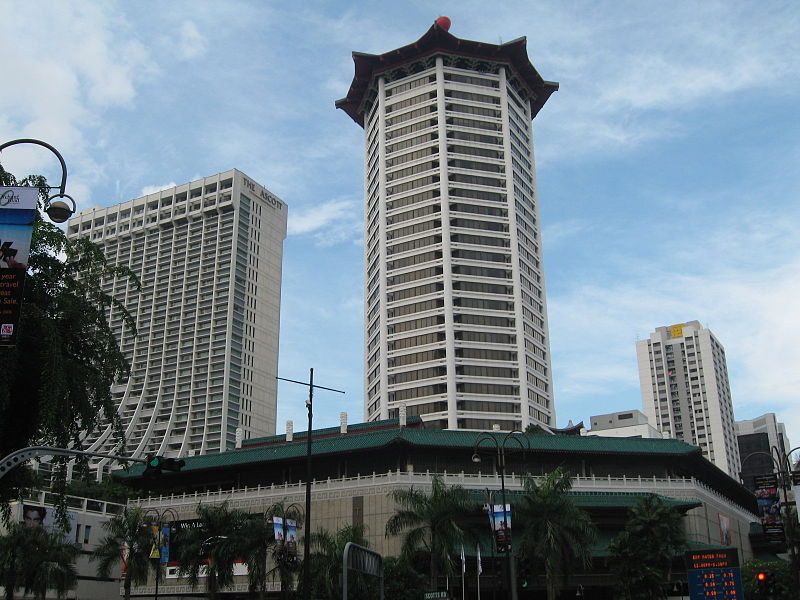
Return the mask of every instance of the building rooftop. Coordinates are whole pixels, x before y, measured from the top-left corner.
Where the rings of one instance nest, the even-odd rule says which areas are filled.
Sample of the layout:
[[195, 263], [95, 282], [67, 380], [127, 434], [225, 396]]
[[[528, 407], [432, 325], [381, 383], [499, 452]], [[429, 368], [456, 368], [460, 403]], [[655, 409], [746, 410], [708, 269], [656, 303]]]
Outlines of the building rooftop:
[[439, 52], [509, 64], [517, 73], [531, 92], [529, 99], [532, 117], [536, 116], [551, 94], [559, 89], [558, 83], [543, 80], [528, 58], [526, 47], [526, 38], [521, 37], [507, 43], [498, 45], [457, 38], [435, 23], [418, 41], [397, 49], [378, 55], [355, 52], [352, 54], [355, 65], [355, 75], [345, 98], [336, 101], [336, 108], [342, 109], [357, 123], [363, 127], [364, 123], [364, 100], [374, 78], [391, 69], [418, 58]]

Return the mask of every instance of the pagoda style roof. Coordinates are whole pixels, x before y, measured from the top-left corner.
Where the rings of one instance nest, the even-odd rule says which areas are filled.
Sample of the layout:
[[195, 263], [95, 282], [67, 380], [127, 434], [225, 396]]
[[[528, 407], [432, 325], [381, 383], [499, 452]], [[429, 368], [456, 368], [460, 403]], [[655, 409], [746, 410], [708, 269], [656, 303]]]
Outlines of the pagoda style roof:
[[416, 42], [379, 55], [353, 52], [355, 72], [351, 85], [345, 98], [335, 101], [336, 108], [342, 109], [359, 125], [364, 126], [364, 99], [374, 78], [391, 69], [419, 58], [439, 52], [509, 64], [524, 82], [531, 92], [530, 101], [531, 114], [534, 118], [551, 94], [559, 89], [558, 83], [545, 81], [533, 66], [528, 57], [526, 47], [526, 38], [522, 37], [504, 44], [497, 45], [458, 38], [434, 23], [428, 31]]

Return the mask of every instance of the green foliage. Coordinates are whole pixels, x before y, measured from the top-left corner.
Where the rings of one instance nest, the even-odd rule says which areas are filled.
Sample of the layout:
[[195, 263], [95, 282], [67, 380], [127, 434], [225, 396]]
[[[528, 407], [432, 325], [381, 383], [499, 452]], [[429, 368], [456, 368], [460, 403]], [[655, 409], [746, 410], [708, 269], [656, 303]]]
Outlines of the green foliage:
[[410, 563], [403, 558], [389, 557], [384, 560], [385, 598], [395, 600], [422, 600], [427, 589], [427, 578], [422, 574], [416, 571]]
[[125, 508], [122, 513], [116, 515], [111, 519], [103, 523], [103, 530], [105, 534], [91, 555], [90, 560], [98, 562], [98, 574], [102, 577], [108, 577], [113, 567], [122, 561], [124, 551], [126, 567], [123, 580], [124, 596], [125, 600], [129, 600], [131, 591], [131, 585], [144, 585], [147, 581], [149, 567], [149, 555], [153, 542], [152, 533], [148, 526], [150, 522], [141, 508]]
[[201, 567], [207, 573], [205, 577], [207, 595], [212, 600], [218, 597], [218, 591], [229, 587], [234, 583], [233, 566], [236, 559], [242, 559], [252, 517], [239, 509], [229, 509], [227, 502], [220, 505], [205, 506], [201, 504], [197, 508], [198, 527], [183, 530], [177, 535], [174, 545], [178, 547], [176, 558], [180, 564], [178, 571], [179, 575], [187, 578], [188, 583], [193, 587], [198, 586]]
[[0, 537], [0, 583], [5, 589], [6, 600], [13, 600], [15, 591], [19, 589], [39, 600], [45, 599], [48, 589], [55, 591], [58, 598], [63, 598], [67, 591], [75, 587], [77, 576], [74, 562], [81, 551], [77, 546], [68, 542], [62, 532], [43, 527], [27, 527], [17, 522], [10, 525], [6, 533]]
[[551, 434], [540, 425], [532, 423], [525, 427], [524, 434]]
[[[341, 586], [342, 562], [344, 549], [348, 541], [367, 548], [368, 542], [365, 537], [365, 529], [363, 525], [348, 525], [332, 533], [322, 529], [311, 535], [310, 541], [311, 545], [310, 559], [311, 567], [311, 597], [327, 600], [339, 600], [342, 596]], [[348, 600], [368, 600], [377, 597], [377, 578], [367, 577], [362, 574], [351, 571], [348, 578]], [[302, 580], [297, 591], [301, 594], [304, 590]]]
[[450, 557], [452, 550], [464, 543], [467, 533], [462, 524], [462, 517], [479, 509], [478, 505], [462, 486], [447, 486], [440, 477], [434, 475], [430, 495], [416, 489], [396, 490], [390, 495], [398, 505], [396, 512], [386, 523], [386, 535], [396, 535], [405, 531], [402, 547], [402, 555], [410, 561], [416, 552], [421, 548], [428, 552], [430, 557], [430, 585], [432, 590], [437, 588], [439, 573], [450, 574], [454, 572], [453, 563]]
[[614, 539], [609, 547], [611, 553], [610, 564], [611, 570], [618, 577], [620, 590], [625, 598], [631, 600], [662, 598], [667, 584], [673, 559], [684, 552], [686, 548], [686, 537], [681, 513], [658, 496], [650, 494], [641, 499], [631, 508], [626, 526]]
[[[111, 394], [112, 383], [129, 375], [129, 366], [117, 343], [106, 317], [109, 312], [122, 316], [126, 328], [135, 334], [135, 322], [125, 307], [102, 289], [101, 283], [121, 276], [138, 288], [138, 279], [128, 267], [109, 265], [99, 247], [86, 239], [68, 240], [61, 229], [38, 218], [34, 225], [16, 347], [0, 347], [0, 358], [4, 374], [0, 381], [0, 457], [30, 445], [49, 445], [59, 447], [79, 446], [82, 433], [96, 430], [102, 424], [111, 423], [117, 439], [122, 441], [122, 431]], [[0, 481], [0, 501], [13, 498], [25, 482], [25, 472], [18, 469]], [[47, 185], [43, 177], [31, 176], [19, 182], [0, 167], [0, 185]], [[64, 491], [63, 459], [56, 459], [56, 491]]]
[[[298, 528], [302, 526], [303, 518], [299, 511], [294, 510], [294, 506], [287, 507], [285, 502], [281, 501], [269, 508], [265, 515], [257, 514], [249, 515], [246, 526], [247, 532], [242, 550], [242, 556], [248, 568], [249, 591], [258, 593], [262, 598], [266, 591], [268, 579], [277, 577], [281, 584], [282, 595], [285, 599], [293, 586], [294, 576], [298, 572], [300, 564], [298, 560], [289, 561], [284, 551], [279, 551], [275, 542], [274, 527], [272, 521], [272, 516], [293, 519], [297, 522]], [[270, 561], [273, 567], [269, 568]]]
[[[742, 565], [741, 570], [745, 598], [756, 600], [797, 600], [800, 596], [792, 580], [788, 563], [781, 561], [768, 562], [756, 559], [750, 559]], [[770, 573], [774, 581], [774, 593], [770, 595], [761, 592], [755, 580], [756, 573], [761, 571]]]
[[515, 503], [513, 520], [524, 526], [518, 545], [520, 558], [543, 568], [546, 580], [547, 596], [549, 600], [555, 599], [562, 583], [576, 567], [589, 567], [591, 563], [591, 548], [596, 539], [596, 529], [588, 514], [576, 505], [568, 494], [572, 486], [572, 477], [560, 467], [545, 476], [539, 484], [530, 474], [523, 479], [525, 494]]

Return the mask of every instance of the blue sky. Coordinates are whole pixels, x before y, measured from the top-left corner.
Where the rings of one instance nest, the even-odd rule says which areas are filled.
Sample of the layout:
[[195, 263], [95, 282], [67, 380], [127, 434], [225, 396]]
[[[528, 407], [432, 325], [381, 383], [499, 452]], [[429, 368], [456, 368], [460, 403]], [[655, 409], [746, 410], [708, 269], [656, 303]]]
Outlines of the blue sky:
[[[335, 426], [340, 411], [348, 411], [351, 423], [362, 420], [362, 130], [333, 104], [346, 93], [353, 74], [351, 51], [381, 53], [417, 40], [441, 13], [453, 19], [453, 35], [497, 44], [526, 35], [529, 56], [543, 77], [561, 84], [534, 122], [556, 403], [559, 425], [601, 413], [641, 407], [634, 343], [658, 326], [698, 319], [712, 330], [726, 348], [737, 419], [774, 411], [788, 424], [790, 438], [799, 444], [800, 334], [800, 203], [797, 198], [800, 176], [800, 11], [792, 1], [614, 2], [548, 0], [492, 3], [468, 0], [432, 2], [279, 2], [235, 1], [119, 2], [0, 0], [0, 78], [0, 141], [26, 136], [44, 139], [60, 149], [70, 168], [69, 190], [82, 208], [115, 204], [165, 186], [238, 167], [289, 203], [290, 219], [284, 257], [280, 376], [303, 380], [313, 366], [318, 384], [346, 390], [346, 396], [320, 391], [315, 398], [315, 425]], [[18, 147], [3, 154], [3, 165], [16, 173], [39, 172], [56, 179], [54, 159], [44, 150]], [[290, 418], [298, 430], [305, 427], [304, 389], [282, 384], [279, 395], [279, 432]]]

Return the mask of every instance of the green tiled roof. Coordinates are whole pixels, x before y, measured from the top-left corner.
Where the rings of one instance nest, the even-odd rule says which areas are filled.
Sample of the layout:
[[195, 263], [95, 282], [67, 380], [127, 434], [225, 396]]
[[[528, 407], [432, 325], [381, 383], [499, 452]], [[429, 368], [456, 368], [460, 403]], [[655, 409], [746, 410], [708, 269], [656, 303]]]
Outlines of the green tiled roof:
[[[348, 432], [370, 430], [380, 428], [399, 427], [399, 418], [352, 424], [348, 424]], [[281, 434], [277, 435], [248, 439], [242, 441], [242, 447], [285, 442], [286, 434]], [[324, 429], [313, 430], [313, 436], [327, 436], [340, 434], [340, 427], [322, 428]], [[422, 418], [416, 415], [407, 417], [407, 422], [408, 426], [414, 426], [422, 423]], [[305, 431], [293, 432], [293, 438], [306, 440], [307, 432]]]
[[[348, 433], [312, 439], [312, 454], [318, 456], [381, 448], [404, 443], [419, 447], [438, 447], [461, 448], [470, 453], [481, 432], [400, 427], [364, 431], [366, 425], [374, 427], [375, 423], [349, 426]], [[531, 451], [537, 452], [602, 454], [687, 455], [700, 452], [699, 448], [674, 439], [611, 438], [607, 437], [539, 434], [514, 434], [527, 441]], [[183, 471], [240, 466], [268, 461], [280, 461], [304, 457], [306, 453], [306, 439], [302, 440], [249, 447], [231, 451], [185, 458], [186, 464]], [[120, 477], [134, 477], [142, 474], [144, 466], [136, 464], [127, 473], [121, 472]], [[480, 448], [493, 449], [494, 445], [490, 443], [483, 443]], [[313, 433], [338, 431], [338, 427]], [[496, 433], [495, 437], [501, 441], [505, 433]], [[261, 438], [262, 442], [274, 438]], [[506, 448], [518, 446], [506, 444]], [[284, 436], [274, 436], [278, 439]]]

